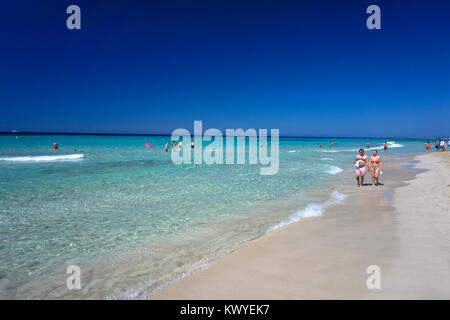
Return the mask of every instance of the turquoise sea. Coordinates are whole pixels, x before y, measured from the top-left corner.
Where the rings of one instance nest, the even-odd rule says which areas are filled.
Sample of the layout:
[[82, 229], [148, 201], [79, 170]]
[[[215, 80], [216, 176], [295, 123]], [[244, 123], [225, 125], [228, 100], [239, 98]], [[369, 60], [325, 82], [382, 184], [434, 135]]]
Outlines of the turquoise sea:
[[[280, 138], [280, 169], [277, 175], [260, 175], [260, 165], [221, 165], [191, 164], [175, 165], [163, 148], [170, 136], [33, 135], [0, 135], [0, 298], [12, 299], [25, 298], [64, 299], [79, 298], [118, 299], [141, 298], [189, 274], [193, 270], [204, 267], [247, 241], [292, 222], [313, 216], [320, 216], [326, 206], [341, 201], [345, 196], [333, 190], [333, 177], [353, 168], [353, 160], [359, 148], [365, 146], [366, 139], [304, 138]], [[423, 153], [425, 140], [388, 140], [390, 145], [385, 156], [382, 150], [383, 139], [370, 139], [371, 147], [380, 149], [382, 157], [394, 154]], [[68, 265], [78, 265], [81, 270], [81, 290], [69, 290], [66, 286]], [[60, 145], [57, 151], [51, 150], [54, 140]], [[148, 149], [144, 145], [148, 140], [153, 147]], [[332, 148], [328, 148], [329, 141], [335, 142]]]

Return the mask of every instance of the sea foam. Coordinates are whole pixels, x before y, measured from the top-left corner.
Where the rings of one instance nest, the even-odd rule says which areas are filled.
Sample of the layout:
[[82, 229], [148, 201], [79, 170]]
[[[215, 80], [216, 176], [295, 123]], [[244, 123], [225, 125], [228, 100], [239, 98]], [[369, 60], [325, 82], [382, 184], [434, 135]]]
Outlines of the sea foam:
[[331, 165], [330, 164], [325, 172], [332, 175], [335, 175], [343, 171], [344, 170], [336, 166]]
[[334, 190], [330, 198], [326, 202], [322, 204], [310, 203], [307, 205], [305, 209], [298, 211], [291, 215], [285, 220], [272, 226], [267, 229], [266, 233], [273, 231], [288, 225], [292, 223], [300, 221], [304, 218], [308, 218], [313, 217], [322, 216], [323, 210], [327, 207], [336, 204], [340, 203], [347, 196], [343, 194], [335, 190]]
[[0, 158], [0, 161], [21, 162], [43, 162], [64, 161], [73, 161], [80, 160], [84, 158], [84, 154], [71, 154], [70, 155], [66, 155], [44, 156], [33, 156], [11, 157], [4, 157]]

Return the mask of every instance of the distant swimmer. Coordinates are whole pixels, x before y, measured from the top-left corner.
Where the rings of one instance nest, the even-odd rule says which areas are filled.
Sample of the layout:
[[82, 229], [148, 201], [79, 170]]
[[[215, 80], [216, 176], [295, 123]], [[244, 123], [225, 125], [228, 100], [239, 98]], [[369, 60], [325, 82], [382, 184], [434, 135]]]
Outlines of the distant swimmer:
[[319, 144], [319, 148], [322, 148], [322, 144], [320, 142]]
[[53, 149], [56, 150], [58, 149], [58, 143], [55, 141], [53, 144]]
[[370, 149], [370, 143], [368, 140], [366, 143], [366, 148], [369, 149]]
[[329, 144], [329, 148], [333, 148], [332, 147], [334, 143], [335, 142], [330, 142]]
[[372, 179], [372, 186], [376, 185], [377, 187], [379, 184], [379, 174], [383, 174], [382, 169], [382, 165], [381, 158], [378, 154], [378, 150], [373, 150], [373, 155], [371, 156], [369, 164], [371, 169]]
[[169, 146], [169, 142], [166, 142], [165, 147], [165, 152], [168, 152]]
[[388, 148], [388, 144], [386, 141], [384, 144], [384, 151], [386, 152]]
[[152, 145], [149, 144], [149, 141], [147, 141], [145, 145], [145, 146], [147, 149], [152, 148]]
[[366, 166], [368, 166], [368, 159], [367, 155], [364, 154], [364, 149], [360, 148], [362, 149], [359, 149], [359, 154], [357, 155], [356, 156], [354, 161], [356, 169], [356, 177], [357, 185], [358, 187], [363, 186], [364, 182], [364, 177], [366, 173]]
[[191, 143], [191, 148], [194, 148], [195, 147], [194, 142], [193, 140]]
[[430, 147], [430, 143], [428, 140], [426, 144], [425, 143], [426, 152], [429, 152]]

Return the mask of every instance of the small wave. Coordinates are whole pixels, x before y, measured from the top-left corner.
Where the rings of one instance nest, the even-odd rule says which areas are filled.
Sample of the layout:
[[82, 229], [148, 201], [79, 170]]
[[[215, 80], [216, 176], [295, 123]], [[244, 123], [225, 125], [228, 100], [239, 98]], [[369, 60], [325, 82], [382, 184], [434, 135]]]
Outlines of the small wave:
[[267, 229], [266, 233], [273, 231], [288, 225], [292, 223], [297, 222], [305, 218], [321, 216], [323, 212], [324, 208], [325, 208], [331, 205], [340, 203], [347, 196], [343, 194], [335, 190], [334, 190], [330, 199], [328, 199], [325, 203], [321, 204], [311, 203], [308, 204], [305, 209], [296, 212], [290, 216], [285, 220]]
[[400, 144], [397, 143], [393, 141], [389, 141], [388, 144], [388, 148], [397, 148], [404, 147], [404, 145]]
[[[391, 148], [397, 148], [404, 147], [404, 145], [397, 143], [394, 141], [388, 141], [388, 149]], [[375, 147], [372, 147], [367, 149], [366, 147], [362, 147], [362, 149], [369, 150], [380, 150], [384, 149], [384, 143], [383, 145]], [[343, 151], [352, 152], [358, 152], [359, 150], [359, 148], [354, 148], [356, 149], [349, 149]]]
[[[391, 148], [397, 148], [404, 147], [404, 145], [393, 142], [388, 142], [388, 149]], [[379, 146], [370, 148], [370, 150], [380, 150], [384, 149], [384, 144], [381, 146]]]
[[335, 159], [324, 157], [322, 158], [320, 158], [320, 160], [325, 161], [332, 161]]
[[[157, 283], [160, 281], [150, 281], [139, 287], [129, 289], [115, 296], [107, 296], [104, 300], [130, 300], [138, 298], [145, 293], [150, 296], [155, 294], [163, 289], [172, 283], [177, 282], [191, 275], [197, 271], [207, 269], [219, 258], [215, 258], [210, 261], [188, 269], [185, 271], [177, 274], [173, 277], [165, 280], [161, 280], [160, 284]], [[152, 289], [155, 285], [157, 286]], [[230, 252], [225, 253], [229, 254]]]
[[287, 152], [294, 153], [297, 151], [295, 150], [290, 150]]
[[328, 206], [340, 203], [341, 202], [346, 198], [346, 195], [339, 192], [335, 190], [333, 190], [331, 198], [327, 200], [327, 202], [323, 205]]
[[21, 162], [42, 162], [63, 161], [68, 161], [81, 160], [84, 156], [84, 154], [72, 154], [68, 155], [46, 156], [33, 156], [11, 157], [6, 157], [0, 158], [0, 161]]
[[335, 175], [343, 171], [343, 169], [339, 168], [340, 167], [330, 165], [329, 167], [328, 165], [328, 168], [325, 172], [332, 175]]
[[321, 152], [336, 153], [340, 151], [337, 150], [320, 150]]

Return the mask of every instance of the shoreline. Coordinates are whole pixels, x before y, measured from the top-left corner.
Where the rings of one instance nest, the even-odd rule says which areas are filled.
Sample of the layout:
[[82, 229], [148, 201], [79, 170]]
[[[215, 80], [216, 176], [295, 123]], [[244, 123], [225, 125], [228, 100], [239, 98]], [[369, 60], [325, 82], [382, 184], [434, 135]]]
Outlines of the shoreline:
[[[358, 189], [354, 185], [353, 170], [345, 171], [335, 182], [339, 186], [336, 190], [348, 195], [341, 205], [332, 205], [320, 218], [305, 219], [298, 223], [292, 223], [249, 242], [218, 260], [206, 269], [198, 270], [178, 281], [172, 282], [161, 290], [146, 298], [150, 299], [332, 299], [421, 298], [425, 297], [450, 298], [450, 291], [434, 281], [434, 289], [427, 290], [426, 280], [413, 295], [404, 281], [400, 284], [389, 286], [389, 280], [393, 285], [401, 272], [402, 257], [408, 256], [405, 243], [406, 239], [398, 233], [405, 225], [404, 211], [410, 210], [402, 197], [410, 192], [409, 188], [415, 188], [423, 183], [422, 174], [435, 175], [439, 172], [439, 165], [448, 165], [448, 157], [430, 154], [415, 156], [419, 163], [414, 165], [413, 169], [404, 166], [405, 159], [399, 156], [393, 156], [384, 165], [386, 174], [381, 178], [384, 185], [373, 190], [369, 185]], [[368, 290], [366, 286], [367, 277], [366, 268], [374, 264], [378, 265], [386, 277], [386, 290]], [[421, 272], [424, 262], [417, 262], [401, 279], [408, 279], [411, 275], [424, 277]], [[445, 255], [446, 245], [437, 240], [431, 235], [427, 241], [435, 243], [438, 248], [440, 256]], [[447, 280], [450, 268], [444, 269], [441, 262], [438, 280], [447, 272]], [[443, 233], [450, 233], [450, 228], [445, 224]], [[440, 158], [444, 158], [445, 164], [439, 164]], [[366, 178], [366, 184], [370, 179], [370, 173]], [[421, 254], [411, 255], [417, 259]], [[424, 224], [423, 220], [414, 223]], [[424, 160], [426, 167], [421, 167]]]

